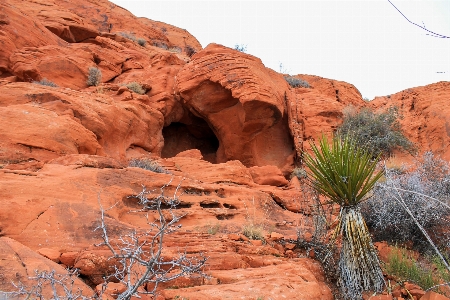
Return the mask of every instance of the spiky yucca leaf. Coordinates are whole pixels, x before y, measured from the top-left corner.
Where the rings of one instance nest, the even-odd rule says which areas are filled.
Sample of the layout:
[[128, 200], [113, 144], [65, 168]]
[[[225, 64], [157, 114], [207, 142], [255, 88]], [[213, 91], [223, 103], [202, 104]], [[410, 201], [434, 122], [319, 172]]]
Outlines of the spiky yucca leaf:
[[309, 169], [308, 174], [312, 180], [312, 184], [320, 193], [329, 198], [333, 202], [343, 206], [352, 206], [358, 204], [373, 187], [382, 175], [381, 171], [373, 175], [379, 158], [372, 160], [372, 154], [357, 146], [355, 142], [348, 137], [342, 138], [334, 137], [331, 148], [325, 135], [320, 141], [320, 150], [313, 142], [311, 145], [314, 157], [304, 152], [304, 162]]
[[315, 157], [305, 153], [305, 164], [309, 169], [308, 174], [312, 184], [319, 193], [329, 198], [333, 202], [341, 206], [341, 210], [338, 219], [338, 223], [332, 240], [336, 242], [338, 236], [342, 237], [341, 250], [338, 269], [339, 275], [338, 283], [345, 299], [362, 299], [362, 292], [370, 290], [380, 292], [384, 285], [384, 280], [377, 255], [373, 245], [366, 225], [357, 205], [371, 190], [378, 179], [383, 175], [381, 171], [374, 175], [378, 158], [372, 161], [372, 154], [359, 147], [348, 137], [342, 138], [334, 137], [330, 148], [327, 138], [323, 137], [320, 141], [320, 150], [315, 144], [311, 144]]

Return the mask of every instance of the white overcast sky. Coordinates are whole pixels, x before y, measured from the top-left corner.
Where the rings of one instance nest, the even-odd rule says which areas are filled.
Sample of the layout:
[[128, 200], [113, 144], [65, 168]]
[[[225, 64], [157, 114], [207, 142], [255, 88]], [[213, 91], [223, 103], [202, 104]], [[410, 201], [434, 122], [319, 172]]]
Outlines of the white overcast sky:
[[[382, 96], [398, 92], [406, 88], [424, 85], [440, 81], [450, 81], [450, 39], [431, 37], [423, 30], [411, 24], [386, 0], [372, 0], [346, 1], [342, 0], [288, 1], [226, 1], [222, 0], [194, 1], [113, 0], [114, 3], [128, 10], [135, 15], [167, 23], [188, 30], [205, 47], [210, 43], [217, 43], [231, 47], [237, 44], [247, 45], [247, 52], [260, 58], [267, 67], [280, 71], [280, 62], [286, 72], [292, 74], [309, 74], [348, 82], [354, 84], [364, 97], [372, 99], [376, 96]], [[391, 0], [403, 13], [408, 19], [442, 35], [450, 36], [450, 0]]]

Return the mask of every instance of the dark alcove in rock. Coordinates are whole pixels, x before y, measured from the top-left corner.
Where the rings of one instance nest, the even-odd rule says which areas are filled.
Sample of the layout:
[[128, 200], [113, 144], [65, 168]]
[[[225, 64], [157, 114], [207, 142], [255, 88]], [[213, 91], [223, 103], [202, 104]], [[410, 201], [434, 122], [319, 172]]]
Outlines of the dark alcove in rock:
[[193, 117], [187, 125], [179, 122], [172, 122], [168, 127], [163, 128], [164, 146], [160, 157], [165, 158], [173, 157], [181, 152], [192, 149], [199, 149], [203, 156], [203, 159], [212, 163], [216, 163], [216, 155], [219, 145], [219, 141], [216, 136], [204, 119]]

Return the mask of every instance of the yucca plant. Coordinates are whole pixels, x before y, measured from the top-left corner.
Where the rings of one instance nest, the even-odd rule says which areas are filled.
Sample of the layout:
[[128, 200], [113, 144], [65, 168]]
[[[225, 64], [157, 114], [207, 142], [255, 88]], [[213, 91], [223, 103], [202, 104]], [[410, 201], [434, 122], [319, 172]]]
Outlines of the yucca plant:
[[321, 194], [330, 199], [331, 203], [340, 205], [340, 213], [332, 241], [336, 242], [338, 237], [342, 240], [340, 257], [338, 265], [339, 277], [338, 284], [344, 297], [348, 299], [362, 299], [362, 291], [382, 291], [385, 284], [377, 255], [365, 222], [360, 212], [358, 205], [368, 194], [382, 175], [382, 172], [375, 172], [377, 163], [379, 158], [373, 159], [372, 153], [357, 145], [350, 137], [334, 137], [330, 146], [327, 137], [322, 137], [318, 148], [313, 142], [311, 145], [314, 156], [304, 153], [304, 162], [308, 169], [308, 176], [313, 187]]

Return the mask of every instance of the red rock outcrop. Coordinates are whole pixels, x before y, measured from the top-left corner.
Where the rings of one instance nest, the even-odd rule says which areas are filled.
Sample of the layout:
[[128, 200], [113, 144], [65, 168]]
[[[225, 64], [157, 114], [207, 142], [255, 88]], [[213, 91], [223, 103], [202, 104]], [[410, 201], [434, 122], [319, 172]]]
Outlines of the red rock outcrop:
[[191, 62], [184, 66], [177, 76], [177, 91], [180, 95], [182, 103], [189, 109], [190, 114], [185, 113], [183, 117], [188, 120], [181, 119], [178, 121], [189, 125], [193, 123], [191, 115], [205, 120], [219, 141], [219, 145], [216, 154], [216, 162], [223, 162], [235, 159], [240, 160], [245, 166], [255, 166], [274, 165], [284, 170], [291, 168], [293, 161], [293, 145], [289, 132], [286, 102], [287, 97], [294, 98], [287, 83], [281, 75], [265, 67], [258, 58], [217, 44], [210, 44], [203, 50], [194, 55]]
[[58, 88], [48, 87], [36, 84], [20, 83], [2, 83], [0, 87], [0, 108], [2, 112], [0, 116], [0, 130], [2, 151], [0, 159], [4, 162], [34, 160], [46, 161], [67, 154], [88, 154], [105, 155], [120, 160], [125, 160], [127, 151], [131, 148], [140, 148], [159, 155], [163, 144], [162, 136], [163, 116], [159, 111], [137, 100], [123, 101], [117, 101], [105, 94], [97, 93], [93, 94]]
[[[36, 276], [35, 271], [44, 272], [55, 272], [54, 279], [59, 279], [59, 276], [63, 276], [67, 274], [67, 270], [58, 264], [38, 254], [29, 248], [10, 238], [6, 237], [0, 237], [0, 291], [9, 292], [13, 292], [17, 290], [12, 283], [17, 284], [21, 283], [29, 288], [35, 286], [37, 282], [28, 278]], [[84, 296], [90, 296], [94, 295], [94, 291], [79, 279], [75, 278], [74, 283], [73, 290], [74, 294], [79, 288]], [[52, 298], [53, 292], [49, 285], [43, 285], [42, 294], [46, 300]], [[56, 287], [60, 295], [64, 295], [64, 292], [60, 286]], [[12, 298], [16, 298], [7, 296], [5, 299]], [[0, 292], [0, 298], [3, 294]]]
[[[402, 119], [399, 120], [406, 135], [418, 148], [420, 153], [427, 151], [432, 151], [446, 160], [450, 162], [450, 108], [448, 104], [448, 99], [450, 86], [450, 82], [439, 82], [432, 84], [420, 87], [411, 88], [389, 96], [390, 97], [377, 97], [369, 103], [376, 109], [385, 109], [394, 106], [398, 107]], [[399, 153], [399, 156], [406, 155]]]
[[21, 5], [17, 6], [13, 5], [8, 1], [0, 3], [0, 42], [1, 46], [0, 57], [0, 76], [3, 77], [11, 76], [9, 69], [9, 58], [12, 53], [17, 50], [26, 47], [37, 47], [51, 45], [64, 45], [66, 43], [53, 34], [31, 15], [24, 14], [19, 8]]

